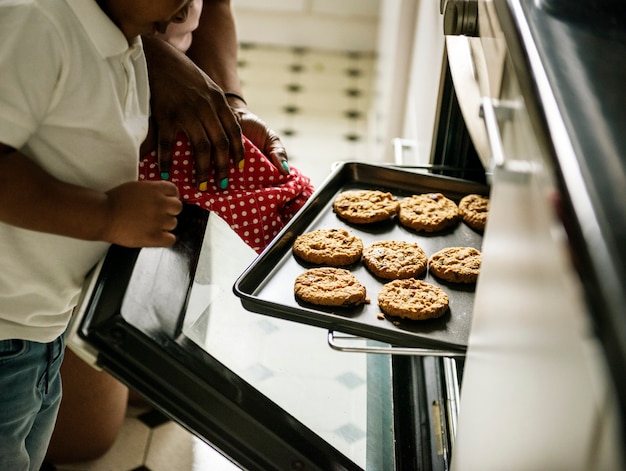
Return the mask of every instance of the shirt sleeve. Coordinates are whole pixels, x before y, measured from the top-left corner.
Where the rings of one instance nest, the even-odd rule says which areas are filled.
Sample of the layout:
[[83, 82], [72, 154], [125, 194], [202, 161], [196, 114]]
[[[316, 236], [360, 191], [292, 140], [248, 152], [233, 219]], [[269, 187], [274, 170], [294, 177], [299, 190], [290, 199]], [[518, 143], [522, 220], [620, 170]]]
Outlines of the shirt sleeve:
[[62, 74], [63, 54], [61, 36], [49, 18], [35, 6], [34, 2], [23, 3], [10, 1], [9, 4], [0, 6], [0, 77], [0, 142], [18, 149], [23, 146], [37, 129], [39, 123], [45, 118], [53, 99]]

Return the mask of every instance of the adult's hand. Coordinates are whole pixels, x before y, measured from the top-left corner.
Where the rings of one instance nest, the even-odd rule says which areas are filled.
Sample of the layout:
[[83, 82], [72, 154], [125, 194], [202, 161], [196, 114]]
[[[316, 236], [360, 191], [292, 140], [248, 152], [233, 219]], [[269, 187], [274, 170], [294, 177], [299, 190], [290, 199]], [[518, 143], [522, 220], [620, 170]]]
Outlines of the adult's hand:
[[152, 140], [153, 148], [157, 147], [158, 159], [161, 173], [168, 173], [171, 165], [171, 156], [177, 133], [182, 130], [187, 134], [193, 149], [195, 161], [196, 177], [199, 190], [204, 190], [213, 170], [216, 181], [224, 188], [227, 181], [230, 156], [238, 164], [243, 157], [243, 148], [240, 125], [230, 108], [220, 88], [186, 56], [164, 41], [156, 38], [144, 37], [143, 41], [147, 61], [151, 93], [151, 124], [155, 127], [148, 138]]
[[284, 174], [289, 174], [288, 158], [286, 150], [279, 137], [263, 120], [249, 110], [245, 102], [238, 97], [233, 95], [227, 95], [228, 102], [239, 121], [239, 124], [244, 135], [271, 160], [274, 165]]

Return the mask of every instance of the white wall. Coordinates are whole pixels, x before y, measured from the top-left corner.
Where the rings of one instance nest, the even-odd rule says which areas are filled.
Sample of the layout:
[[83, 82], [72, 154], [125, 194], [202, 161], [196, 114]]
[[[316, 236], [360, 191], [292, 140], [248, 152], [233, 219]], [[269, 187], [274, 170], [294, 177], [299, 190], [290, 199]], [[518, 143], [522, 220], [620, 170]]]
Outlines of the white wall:
[[409, 83], [410, 64], [413, 54], [413, 46], [415, 34], [415, 18], [417, 10], [417, 0], [383, 0], [380, 8], [379, 31], [377, 42], [377, 52], [378, 56], [374, 105], [370, 119], [370, 133], [371, 147], [376, 161], [393, 161], [393, 151], [391, 143], [393, 138], [402, 136]]
[[243, 42], [254, 42], [273, 45], [307, 47], [343, 51], [347, 50], [372, 52], [376, 50], [376, 44], [378, 28], [379, 0], [232, 0], [237, 24], [239, 40]]
[[403, 164], [420, 164], [429, 163], [436, 115], [444, 52], [443, 20], [439, 10], [439, 0], [382, 0], [379, 24], [379, 33], [377, 46], [378, 64], [375, 107], [371, 121], [373, 145], [379, 161], [394, 162], [393, 139], [400, 138], [415, 142], [415, 147], [403, 154]]
[[401, 137], [415, 141], [416, 145], [413, 155], [404, 160], [406, 164], [422, 164], [430, 162], [431, 156], [435, 121], [437, 117], [437, 110], [444, 58], [445, 41], [443, 31], [443, 18], [439, 10], [440, 2], [431, 0], [420, 0], [418, 5], [412, 55], [404, 125], [401, 133]]

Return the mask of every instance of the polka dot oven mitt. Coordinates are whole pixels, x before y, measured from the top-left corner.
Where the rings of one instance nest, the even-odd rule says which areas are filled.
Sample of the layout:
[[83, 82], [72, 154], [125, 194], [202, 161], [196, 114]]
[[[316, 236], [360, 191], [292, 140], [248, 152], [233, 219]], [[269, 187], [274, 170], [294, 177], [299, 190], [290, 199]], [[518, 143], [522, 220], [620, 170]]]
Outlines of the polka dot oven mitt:
[[[199, 192], [196, 187], [193, 153], [188, 139], [184, 133], [178, 135], [172, 157], [169, 180], [177, 186], [182, 202], [195, 204], [217, 214], [227, 222], [243, 241], [258, 253], [262, 251], [311, 196], [314, 189], [308, 177], [292, 166], [290, 175], [283, 175], [260, 150], [244, 136], [244, 164], [242, 170], [231, 160], [229, 167], [228, 189], [220, 190], [213, 176], [209, 181], [207, 191]], [[161, 180], [155, 150], [142, 158], [139, 165], [139, 180]]]

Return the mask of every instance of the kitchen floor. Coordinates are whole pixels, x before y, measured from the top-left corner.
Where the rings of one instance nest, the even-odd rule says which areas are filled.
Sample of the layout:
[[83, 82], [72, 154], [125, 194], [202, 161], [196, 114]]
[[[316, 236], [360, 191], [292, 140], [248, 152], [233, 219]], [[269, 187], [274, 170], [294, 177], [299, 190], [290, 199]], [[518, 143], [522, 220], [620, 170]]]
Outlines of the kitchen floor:
[[[288, 151], [290, 164], [300, 169], [317, 187], [327, 177], [334, 162], [345, 160], [369, 160], [368, 124], [374, 79], [375, 59], [372, 54], [313, 50], [241, 43], [239, 57], [240, 72], [245, 96], [251, 109], [279, 134]], [[172, 471], [218, 471], [239, 469], [203, 442], [151, 407], [129, 407], [126, 420], [117, 441], [108, 453], [97, 461], [60, 465], [46, 465], [46, 471]]]

